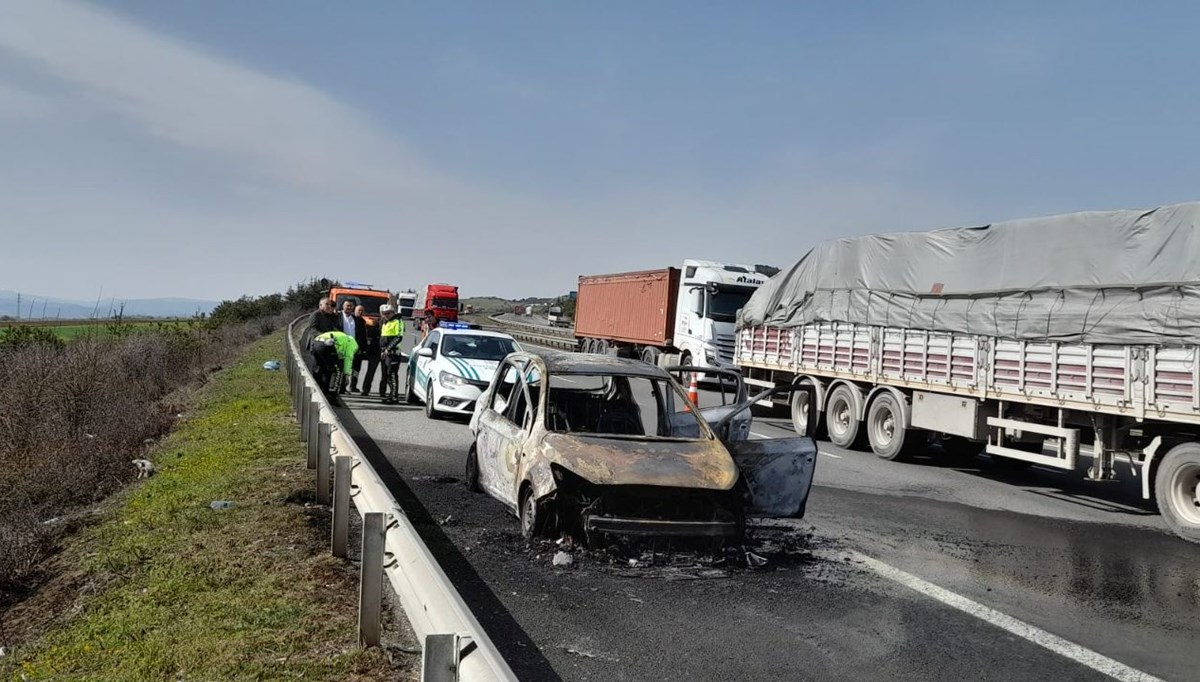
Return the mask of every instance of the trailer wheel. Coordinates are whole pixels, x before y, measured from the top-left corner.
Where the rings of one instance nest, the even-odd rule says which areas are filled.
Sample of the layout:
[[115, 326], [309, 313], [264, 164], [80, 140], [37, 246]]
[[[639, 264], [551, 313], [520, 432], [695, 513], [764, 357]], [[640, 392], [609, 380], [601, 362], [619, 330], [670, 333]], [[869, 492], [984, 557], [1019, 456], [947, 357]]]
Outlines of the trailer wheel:
[[1159, 464], [1155, 478], [1155, 491], [1159, 511], [1173, 532], [1183, 538], [1192, 542], [1200, 543], [1200, 443], [1189, 442], [1180, 444], [1168, 451]]
[[836, 445], [847, 448], [852, 448], [858, 446], [860, 439], [860, 422], [855, 415], [854, 402], [850, 389], [843, 385], [838, 385], [830, 394], [826, 402], [825, 421], [830, 441]]
[[901, 459], [905, 453], [904, 449], [907, 431], [904, 425], [900, 406], [894, 396], [888, 392], [882, 392], [871, 402], [866, 422], [868, 440], [872, 450], [880, 459], [891, 460]]

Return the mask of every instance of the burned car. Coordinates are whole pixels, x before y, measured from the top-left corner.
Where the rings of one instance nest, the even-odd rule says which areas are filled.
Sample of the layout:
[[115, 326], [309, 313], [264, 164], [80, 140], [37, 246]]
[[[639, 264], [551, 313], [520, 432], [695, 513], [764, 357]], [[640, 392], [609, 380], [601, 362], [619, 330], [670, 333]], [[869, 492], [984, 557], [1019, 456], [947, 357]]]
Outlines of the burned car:
[[738, 402], [704, 409], [691, 405], [683, 389], [667, 370], [638, 361], [607, 356], [549, 351], [525, 351], [506, 356], [479, 401], [470, 424], [475, 439], [466, 459], [467, 485], [497, 498], [517, 514], [525, 537], [568, 533], [594, 544], [611, 535], [628, 536], [713, 538], [736, 541], [742, 537], [746, 516], [802, 517], [816, 462], [816, 445], [808, 438], [749, 440], [750, 405], [767, 394], [746, 398], [738, 376]]

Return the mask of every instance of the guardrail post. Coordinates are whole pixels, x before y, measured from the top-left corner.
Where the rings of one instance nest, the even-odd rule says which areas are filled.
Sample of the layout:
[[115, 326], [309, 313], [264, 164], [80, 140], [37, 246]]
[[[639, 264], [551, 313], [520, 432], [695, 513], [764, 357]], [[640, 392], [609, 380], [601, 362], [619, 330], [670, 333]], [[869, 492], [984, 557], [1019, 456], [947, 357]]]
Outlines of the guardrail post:
[[347, 455], [338, 455], [333, 458], [334, 466], [331, 549], [333, 556], [340, 558], [347, 558], [347, 546], [350, 508], [351, 474], [351, 457]]
[[312, 408], [312, 389], [306, 385], [301, 393], [302, 399], [298, 409], [298, 414], [301, 428], [299, 438], [301, 442], [307, 442], [308, 434], [308, 425], [310, 420]]
[[360, 595], [358, 627], [360, 644], [366, 647], [377, 647], [380, 642], [383, 570], [385, 537], [385, 514], [381, 512], [368, 512], [363, 515], [362, 552], [360, 583]]
[[318, 445], [318, 429], [320, 422], [320, 405], [313, 401], [308, 404], [309, 416], [307, 431], [307, 468], [313, 469], [317, 468]]
[[332, 425], [327, 423], [318, 423], [317, 451], [316, 500], [318, 504], [330, 504], [331, 453], [331, 439]]
[[461, 647], [459, 634], [430, 634], [425, 637], [422, 649], [422, 663], [421, 678], [422, 682], [458, 682], [458, 669]]

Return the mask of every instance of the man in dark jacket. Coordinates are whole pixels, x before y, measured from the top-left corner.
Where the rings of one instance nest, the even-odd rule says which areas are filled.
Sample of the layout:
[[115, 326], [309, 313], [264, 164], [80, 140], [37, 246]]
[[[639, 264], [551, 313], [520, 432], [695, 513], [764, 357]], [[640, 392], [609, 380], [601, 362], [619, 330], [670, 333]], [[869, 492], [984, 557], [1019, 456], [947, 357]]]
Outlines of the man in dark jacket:
[[340, 331], [340, 325], [338, 317], [334, 309], [332, 301], [328, 297], [320, 299], [317, 310], [313, 312], [310, 318], [306, 335], [305, 347], [311, 350], [311, 341], [317, 335], [331, 331]]
[[355, 378], [351, 388], [351, 392], [358, 392], [357, 379], [361, 372], [363, 360], [366, 360], [367, 366], [366, 373], [361, 375], [363, 379], [361, 391], [364, 396], [369, 394], [379, 363], [379, 330], [377, 326], [369, 325], [364, 315], [366, 307], [359, 305], [354, 309], [355, 329], [355, 338], [359, 346], [358, 354], [355, 361], [354, 372]]

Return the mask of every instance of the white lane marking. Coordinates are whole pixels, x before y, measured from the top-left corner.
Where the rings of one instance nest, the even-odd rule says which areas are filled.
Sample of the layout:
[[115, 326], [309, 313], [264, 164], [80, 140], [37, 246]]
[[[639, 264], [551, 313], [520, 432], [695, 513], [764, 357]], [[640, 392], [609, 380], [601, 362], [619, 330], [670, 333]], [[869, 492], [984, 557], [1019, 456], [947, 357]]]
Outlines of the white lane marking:
[[1163, 682], [1161, 679], [1130, 667], [1103, 655], [933, 584], [918, 577], [858, 552], [849, 551], [848, 556], [864, 565], [879, 575], [1009, 632], [1044, 648], [1123, 682]]
[[[759, 439], [771, 439], [772, 437], [755, 432], [751, 430], [750, 435]], [[839, 459], [841, 458], [841, 456], [834, 454], [818, 450], [818, 453], [832, 458]]]

